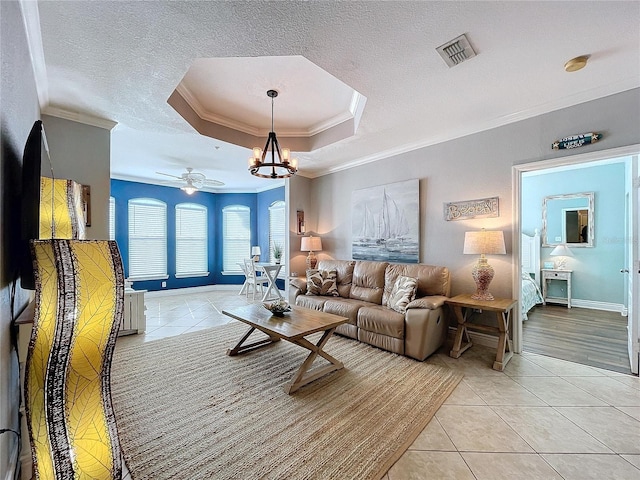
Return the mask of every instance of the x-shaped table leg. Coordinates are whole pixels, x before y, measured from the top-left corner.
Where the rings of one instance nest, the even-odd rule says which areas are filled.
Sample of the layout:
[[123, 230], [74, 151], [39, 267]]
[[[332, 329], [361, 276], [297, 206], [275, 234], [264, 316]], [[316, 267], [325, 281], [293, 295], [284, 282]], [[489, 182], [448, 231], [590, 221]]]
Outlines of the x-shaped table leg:
[[[343, 368], [343, 363], [333, 357], [322, 349], [335, 330], [334, 328], [324, 332], [317, 344], [313, 344], [303, 337], [298, 339], [290, 340], [295, 343], [311, 351], [310, 353], [298, 370], [291, 381], [285, 387], [285, 392], [291, 394], [303, 386], [329, 373]], [[319, 355], [331, 363], [323, 367], [319, 367], [313, 371], [307, 374], [309, 369], [318, 355]]]

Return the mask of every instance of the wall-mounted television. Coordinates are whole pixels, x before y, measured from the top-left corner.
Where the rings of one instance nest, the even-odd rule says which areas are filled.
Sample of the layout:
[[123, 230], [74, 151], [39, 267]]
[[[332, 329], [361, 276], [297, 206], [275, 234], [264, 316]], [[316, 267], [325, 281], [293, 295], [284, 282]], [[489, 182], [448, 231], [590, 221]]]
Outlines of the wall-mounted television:
[[47, 153], [43, 145], [44, 140], [41, 120], [36, 120], [29, 134], [23, 151], [22, 170], [22, 184], [20, 213], [21, 233], [19, 270], [21, 287], [24, 289], [35, 290], [35, 281], [29, 241], [39, 238], [39, 223], [40, 191], [42, 155]]

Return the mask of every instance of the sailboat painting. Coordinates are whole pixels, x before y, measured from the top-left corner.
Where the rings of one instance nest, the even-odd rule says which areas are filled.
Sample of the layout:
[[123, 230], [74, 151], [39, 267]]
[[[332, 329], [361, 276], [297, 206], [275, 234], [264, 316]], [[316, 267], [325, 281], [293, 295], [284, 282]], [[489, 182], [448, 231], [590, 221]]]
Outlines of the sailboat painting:
[[419, 179], [405, 181], [357, 190], [352, 192], [352, 258], [358, 260], [370, 260], [409, 263], [419, 263]]

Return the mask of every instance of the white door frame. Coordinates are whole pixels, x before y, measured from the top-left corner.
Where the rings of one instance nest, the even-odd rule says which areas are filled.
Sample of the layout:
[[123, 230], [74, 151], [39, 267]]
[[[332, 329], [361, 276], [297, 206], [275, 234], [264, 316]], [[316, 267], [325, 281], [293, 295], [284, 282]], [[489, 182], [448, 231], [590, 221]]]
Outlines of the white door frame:
[[[512, 245], [513, 265], [512, 288], [515, 295], [521, 305], [521, 280], [520, 249], [521, 227], [520, 223], [521, 213], [521, 202], [522, 176], [525, 172], [598, 161], [640, 154], [640, 143], [628, 146], [573, 155], [560, 158], [548, 159], [512, 166]], [[638, 345], [639, 318], [640, 288], [640, 276], [638, 272], [640, 265], [640, 253], [637, 245], [631, 262], [629, 275], [634, 275], [633, 288], [633, 298], [628, 299], [635, 315], [629, 315], [629, 335], [635, 336], [636, 349]], [[513, 320], [513, 345], [515, 353], [521, 353], [523, 344], [522, 317], [519, 307]], [[637, 236], [640, 212], [634, 212], [632, 230]], [[637, 203], [632, 206], [632, 210], [640, 207]]]

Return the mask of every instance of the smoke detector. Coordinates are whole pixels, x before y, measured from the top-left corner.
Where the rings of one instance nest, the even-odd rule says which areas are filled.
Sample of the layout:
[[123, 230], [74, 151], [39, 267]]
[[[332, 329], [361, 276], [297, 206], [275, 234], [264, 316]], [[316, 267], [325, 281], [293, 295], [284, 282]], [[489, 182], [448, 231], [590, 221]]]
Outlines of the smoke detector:
[[449, 67], [452, 67], [461, 63], [477, 55], [471, 46], [469, 41], [466, 36], [463, 34], [458, 37], [436, 48], [437, 51]]

